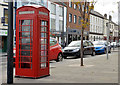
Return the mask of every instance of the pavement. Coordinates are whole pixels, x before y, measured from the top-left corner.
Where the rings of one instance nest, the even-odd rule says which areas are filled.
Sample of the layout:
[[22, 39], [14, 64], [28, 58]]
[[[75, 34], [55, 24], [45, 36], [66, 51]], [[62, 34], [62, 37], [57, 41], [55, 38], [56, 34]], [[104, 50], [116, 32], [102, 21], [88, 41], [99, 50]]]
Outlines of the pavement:
[[[50, 66], [50, 76], [38, 79], [19, 78], [14, 78], [14, 83], [118, 83], [118, 49], [112, 50], [112, 52], [113, 53], [109, 54], [109, 59], [107, 60], [106, 54], [99, 55], [93, 56], [85, 56], [84, 61], [84, 66], [80, 66], [80, 58], [71, 58], [65, 59], [61, 62], [57, 62], [57, 64], [55, 61], [51, 61]], [[5, 77], [6, 71], [4, 71], [3, 76], [4, 76], [2, 82], [5, 83], [6, 83], [6, 75]]]

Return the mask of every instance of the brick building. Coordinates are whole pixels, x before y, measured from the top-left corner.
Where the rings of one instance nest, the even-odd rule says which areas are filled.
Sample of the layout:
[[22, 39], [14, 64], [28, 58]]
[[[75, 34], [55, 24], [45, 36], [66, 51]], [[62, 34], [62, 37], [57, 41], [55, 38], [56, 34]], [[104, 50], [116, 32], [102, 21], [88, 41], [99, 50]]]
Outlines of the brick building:
[[[82, 20], [80, 10], [80, 5], [82, 5], [83, 8], [85, 6], [81, 3], [83, 2], [80, 3], [82, 4], [77, 5], [73, 2], [67, 2], [65, 3], [67, 6], [67, 33], [66, 31], [67, 38], [66, 42], [67, 41], [66, 43], [68, 44], [72, 41], [76, 40], [80, 40], [81, 38], [81, 31], [82, 27], [81, 18]], [[84, 31], [84, 40], [88, 40], [89, 38], [89, 26], [87, 26]], [[87, 14], [88, 12], [89, 14], [88, 10], [89, 12], [89, 3], [87, 7], [86, 8], [86, 16]], [[86, 18], [89, 23], [90, 21], [88, 17], [88, 19]]]

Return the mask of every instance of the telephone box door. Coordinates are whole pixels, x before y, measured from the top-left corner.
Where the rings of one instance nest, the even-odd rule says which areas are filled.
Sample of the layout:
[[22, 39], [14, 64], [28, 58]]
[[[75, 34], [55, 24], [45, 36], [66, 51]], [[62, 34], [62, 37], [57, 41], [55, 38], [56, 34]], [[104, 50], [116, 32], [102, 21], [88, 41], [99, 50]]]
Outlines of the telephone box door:
[[19, 28], [17, 31], [18, 34], [16, 34], [20, 37], [17, 37], [17, 41], [16, 45], [17, 43], [17, 49], [18, 47], [17, 52], [17, 56], [19, 56], [17, 60], [18, 64], [17, 62], [17, 67], [16, 71], [17, 71], [16, 73], [22, 76], [31, 76], [32, 73], [33, 75], [33, 67], [32, 58], [33, 50], [32, 52], [33, 46], [33, 19], [28, 18], [30, 19], [25, 18], [27, 19], [23, 18], [25, 19], [20, 18], [18, 22]]
[[42, 75], [43, 73], [43, 76], [46, 72], [46, 75], [50, 75], [48, 74], [49, 72], [49, 63], [48, 54], [49, 50], [48, 52], [49, 47], [48, 49], [49, 45], [48, 41], [49, 39], [49, 29], [48, 28], [49, 24], [48, 26], [49, 23], [47, 19], [42, 20], [44, 19], [39, 19], [39, 21], [40, 27], [39, 25], [40, 29], [39, 27], [40, 37], [39, 36], [40, 40], [39, 42], [40, 44], [40, 49], [39, 47], [40, 51], [40, 59], [39, 64], [40, 62], [39, 66], [39, 70], [41, 70], [37, 72], [40, 72], [38, 73]]

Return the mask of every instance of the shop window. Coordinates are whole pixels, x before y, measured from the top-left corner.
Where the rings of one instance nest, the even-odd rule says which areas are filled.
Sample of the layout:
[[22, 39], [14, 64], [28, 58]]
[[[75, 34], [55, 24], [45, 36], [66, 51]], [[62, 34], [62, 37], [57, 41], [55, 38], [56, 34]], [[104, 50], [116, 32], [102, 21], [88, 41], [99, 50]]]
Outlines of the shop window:
[[8, 9], [4, 8], [4, 11], [5, 23], [2, 25], [7, 26], [8, 24]]

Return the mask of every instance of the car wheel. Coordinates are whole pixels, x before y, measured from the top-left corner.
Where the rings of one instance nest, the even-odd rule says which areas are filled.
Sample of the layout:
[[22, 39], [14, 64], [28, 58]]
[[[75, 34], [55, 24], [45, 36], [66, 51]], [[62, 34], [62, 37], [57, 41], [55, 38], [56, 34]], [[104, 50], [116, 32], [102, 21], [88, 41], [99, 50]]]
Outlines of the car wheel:
[[63, 57], [61, 53], [59, 53], [57, 58], [56, 62], [62, 61], [63, 59]]
[[90, 56], [95, 56], [96, 52], [95, 54], [95, 51], [92, 51], [92, 55]]

